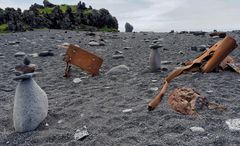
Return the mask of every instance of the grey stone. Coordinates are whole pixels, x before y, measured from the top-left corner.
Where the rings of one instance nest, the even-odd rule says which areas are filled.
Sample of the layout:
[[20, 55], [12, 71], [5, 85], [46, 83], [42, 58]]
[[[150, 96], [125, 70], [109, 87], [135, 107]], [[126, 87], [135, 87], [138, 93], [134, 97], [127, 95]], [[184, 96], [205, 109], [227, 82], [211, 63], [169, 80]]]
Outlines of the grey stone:
[[8, 44], [11, 45], [15, 45], [21, 43], [17, 41], [8, 41]]
[[131, 47], [125, 47], [122, 49], [127, 50], [129, 50], [133, 48]]
[[133, 27], [130, 23], [126, 22], [125, 27], [125, 32], [132, 32], [133, 31]]
[[226, 123], [231, 131], [240, 131], [240, 118], [235, 118], [237, 119], [228, 119], [226, 122]]
[[88, 43], [88, 45], [93, 46], [100, 46], [100, 43], [92, 41]]
[[77, 140], [81, 140], [88, 136], [89, 136], [89, 134], [87, 130], [87, 128], [85, 125], [82, 130], [77, 129], [75, 134], [74, 135], [74, 139]]
[[196, 132], [205, 132], [205, 130], [201, 127], [191, 127], [191, 129], [190, 127], [191, 131]]
[[14, 101], [13, 116], [13, 121], [14, 127], [16, 132], [24, 132], [31, 131], [37, 128], [42, 121], [46, 118], [48, 111], [48, 101], [46, 93], [42, 90], [32, 78], [28, 78], [30, 79], [21, 80], [18, 84], [16, 90]]
[[44, 51], [38, 54], [38, 56], [42, 57], [53, 56], [55, 56], [53, 55], [55, 54], [50, 51]]
[[122, 74], [126, 73], [130, 70], [128, 66], [124, 65], [121, 65], [114, 67], [109, 70], [106, 74], [111, 75]]
[[168, 65], [172, 63], [171, 61], [161, 61], [161, 64], [166, 65]]
[[117, 59], [124, 58], [123, 54], [115, 54], [111, 57], [114, 59]]
[[18, 52], [14, 54], [14, 57], [22, 57], [26, 55], [26, 53], [22, 52]]

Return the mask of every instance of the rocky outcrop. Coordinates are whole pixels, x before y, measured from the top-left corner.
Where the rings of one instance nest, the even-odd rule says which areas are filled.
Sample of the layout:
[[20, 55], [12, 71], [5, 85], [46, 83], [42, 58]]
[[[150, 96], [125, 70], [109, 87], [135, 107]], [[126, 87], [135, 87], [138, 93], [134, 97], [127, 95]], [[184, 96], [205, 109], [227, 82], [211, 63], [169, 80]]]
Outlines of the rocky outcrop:
[[125, 32], [132, 32], [133, 31], [133, 27], [130, 23], [126, 22], [125, 27]]
[[111, 29], [118, 30], [118, 23], [117, 19], [110, 14], [108, 10], [104, 9], [104, 8], [99, 10], [93, 9], [90, 5], [88, 9], [85, 3], [80, 1], [77, 5], [73, 6], [63, 5], [55, 5], [51, 3], [47, 0], [44, 0], [43, 3], [45, 5], [34, 4], [30, 6], [29, 10], [25, 10], [21, 13], [21, 9], [6, 8], [5, 10], [0, 9], [0, 24], [7, 24], [8, 28], [8, 31], [22, 31], [42, 28], [57, 29], [75, 29], [94, 28], [91, 30], [99, 30], [103, 28], [107, 28]]

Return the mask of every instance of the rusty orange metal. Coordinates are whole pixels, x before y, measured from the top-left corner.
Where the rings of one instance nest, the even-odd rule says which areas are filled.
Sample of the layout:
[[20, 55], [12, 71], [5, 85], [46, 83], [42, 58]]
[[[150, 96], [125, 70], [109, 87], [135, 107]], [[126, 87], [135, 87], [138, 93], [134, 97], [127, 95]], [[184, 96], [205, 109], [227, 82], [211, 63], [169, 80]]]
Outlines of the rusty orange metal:
[[190, 88], [183, 87], [181, 88], [177, 88], [172, 91], [169, 96], [168, 101], [169, 106], [174, 110], [183, 114], [189, 115], [193, 115], [197, 114], [195, 105], [196, 103], [197, 98], [200, 97], [200, 94], [192, 89]]
[[164, 79], [164, 83], [158, 95], [152, 100], [150, 102], [148, 105], [148, 110], [150, 111], [154, 109], [158, 106], [161, 101], [169, 85], [169, 82], [178, 76], [184, 73], [195, 71], [200, 71], [206, 73], [213, 71], [215, 68], [219, 66], [219, 65], [229, 53], [237, 47], [236, 41], [231, 37], [227, 36], [222, 40], [218, 42], [209, 49], [205, 51], [195, 59], [196, 60], [186, 62], [186, 66], [180, 67], [173, 71]]
[[99, 69], [100, 69], [103, 62], [103, 59], [100, 57], [86, 50], [74, 45], [70, 44], [67, 50], [64, 60], [65, 61], [67, 65], [65, 70], [65, 74], [64, 77], [69, 77], [70, 65], [71, 64], [72, 64], [80, 68], [93, 76], [98, 75], [99, 73]]

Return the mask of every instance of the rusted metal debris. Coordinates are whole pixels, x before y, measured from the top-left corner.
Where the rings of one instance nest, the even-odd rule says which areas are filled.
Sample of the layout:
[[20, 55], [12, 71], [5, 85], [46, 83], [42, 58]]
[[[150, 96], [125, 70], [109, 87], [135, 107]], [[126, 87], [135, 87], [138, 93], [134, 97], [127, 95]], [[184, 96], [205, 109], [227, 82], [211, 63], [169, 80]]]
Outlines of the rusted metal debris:
[[212, 36], [211, 37], [215, 36], [219, 36], [221, 38], [225, 38], [226, 37], [226, 33], [224, 32], [214, 32], [208, 35]]
[[71, 75], [69, 74], [71, 66], [70, 65], [72, 64], [84, 70], [93, 76], [97, 75], [99, 74], [99, 70], [103, 62], [103, 59], [96, 55], [81, 48], [77, 46], [71, 44], [68, 48], [65, 56], [64, 60], [66, 63], [65, 73], [64, 77], [68, 77]]
[[215, 103], [210, 103], [206, 98], [202, 96], [197, 92], [191, 88], [183, 87], [181, 88], [177, 88], [173, 90], [170, 94], [168, 99], [168, 103], [171, 108], [177, 112], [187, 115], [198, 115], [198, 111], [206, 107], [211, 110], [225, 111], [227, 109], [223, 106]]
[[180, 67], [173, 71], [164, 79], [164, 83], [158, 95], [152, 100], [150, 102], [148, 105], [148, 110], [153, 110], [161, 101], [168, 87], [170, 81], [182, 74], [190, 72], [199, 72], [208, 73], [212, 71], [217, 67], [219, 67], [219, 65], [225, 58], [231, 52], [237, 47], [236, 41], [231, 37], [227, 36], [222, 40], [218, 42], [209, 49], [205, 51], [194, 60], [193, 61], [189, 61], [184, 64], [187, 66]]

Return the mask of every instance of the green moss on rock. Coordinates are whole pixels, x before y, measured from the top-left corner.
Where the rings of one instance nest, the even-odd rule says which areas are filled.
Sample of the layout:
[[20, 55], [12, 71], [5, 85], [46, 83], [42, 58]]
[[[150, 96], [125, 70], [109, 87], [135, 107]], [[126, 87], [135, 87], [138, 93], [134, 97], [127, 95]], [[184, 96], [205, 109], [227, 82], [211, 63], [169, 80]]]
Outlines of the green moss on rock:
[[1, 24], [0, 27], [0, 33], [6, 33], [8, 29], [8, 25], [6, 24]]

